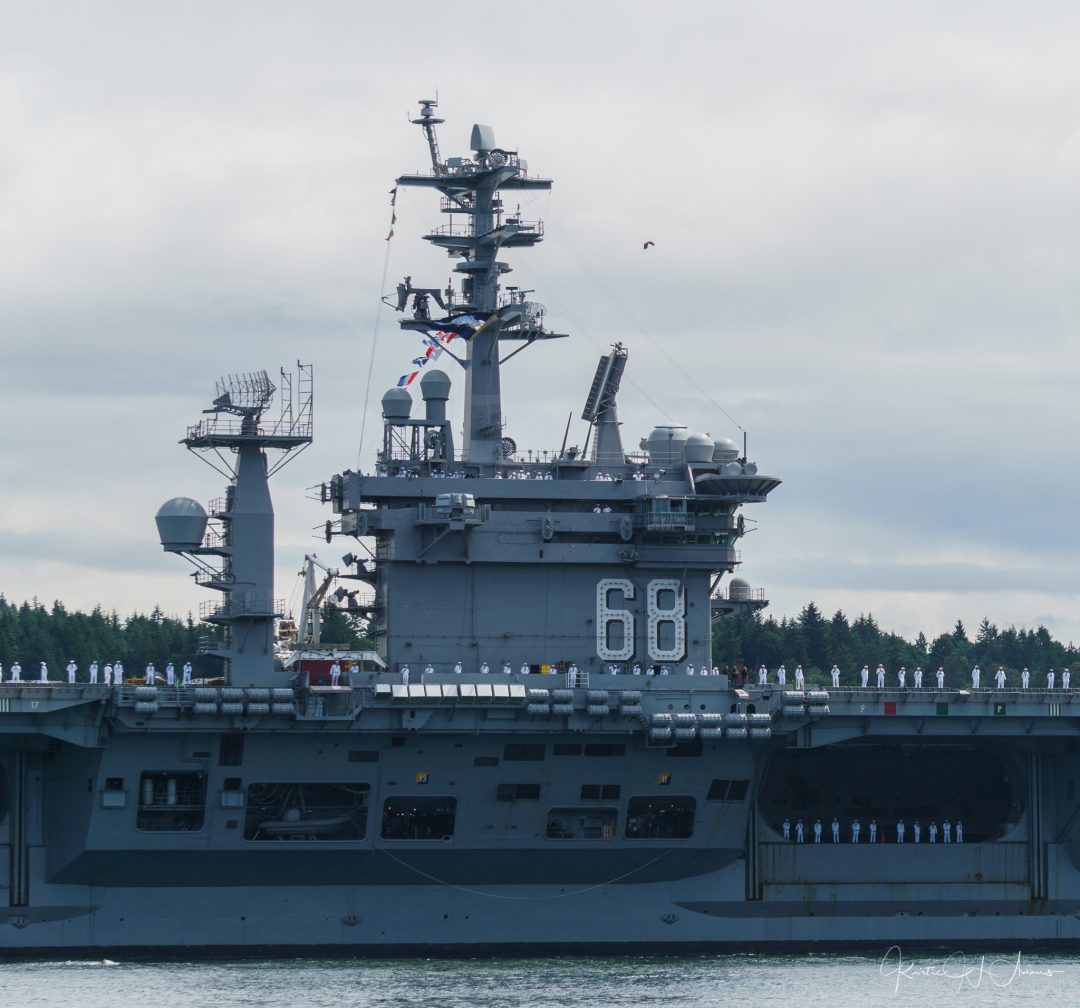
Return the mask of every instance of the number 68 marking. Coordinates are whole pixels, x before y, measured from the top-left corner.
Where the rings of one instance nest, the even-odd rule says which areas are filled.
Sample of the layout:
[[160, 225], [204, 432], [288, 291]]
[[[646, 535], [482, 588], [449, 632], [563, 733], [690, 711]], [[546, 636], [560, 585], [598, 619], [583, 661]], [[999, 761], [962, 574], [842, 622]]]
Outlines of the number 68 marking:
[[[673, 579], [653, 579], [647, 585], [647, 654], [650, 661], [678, 661], [685, 655], [685, 596], [680, 581]], [[620, 591], [628, 602], [635, 598], [635, 587], [629, 579], [612, 578], [599, 581], [597, 587], [597, 655], [603, 661], [627, 661], [634, 655], [635, 619], [631, 610], [610, 607], [609, 600], [610, 592]], [[672, 629], [670, 647], [661, 647], [661, 628], [668, 623]], [[661, 608], [660, 601], [662, 592], [672, 592], [675, 601], [670, 608]], [[612, 626], [621, 626], [621, 641], [612, 637]]]

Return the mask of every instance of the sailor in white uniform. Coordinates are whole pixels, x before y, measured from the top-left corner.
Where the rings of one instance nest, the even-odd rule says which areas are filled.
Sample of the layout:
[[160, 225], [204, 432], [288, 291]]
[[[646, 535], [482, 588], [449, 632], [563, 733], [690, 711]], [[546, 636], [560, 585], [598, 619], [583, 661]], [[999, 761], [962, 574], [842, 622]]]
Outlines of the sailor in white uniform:
[[805, 682], [803, 669], [801, 665], [797, 665], [795, 671], [794, 677], [796, 689], [803, 689]]
[[103, 681], [104, 685], [109, 686], [112, 684], [113, 670], [113, 666], [107, 662], [103, 669]]
[[786, 670], [785, 665], [781, 664], [778, 669], [778, 684], [782, 686], [786, 685]]
[[71, 659], [66, 667], [66, 670], [69, 684], [75, 684], [76, 680], [77, 666], [73, 659]]
[[695, 668], [692, 663], [688, 663], [686, 667], [686, 674], [689, 676], [695, 676]]
[[490, 674], [490, 669], [488, 663], [485, 661], [481, 663], [480, 672], [482, 674]]
[[97, 661], [92, 661], [89, 667], [89, 678], [90, 684], [96, 685], [98, 682], [99, 667]]
[[898, 682], [900, 690], [906, 688], [906, 668], [902, 666], [898, 672]]
[[951, 826], [950, 822], [947, 818], [943, 824], [942, 829], [943, 839], [943, 843], [947, 844], [951, 844]]
[[190, 685], [192, 677], [192, 666], [190, 661], [186, 661], [182, 669], [182, 685]]
[[995, 675], [995, 680], [997, 689], [1000, 690], [1004, 689], [1006, 680], [1006, 674], [1003, 668], [999, 667]]
[[45, 662], [41, 662], [40, 667], [39, 681], [43, 683], [48, 683], [49, 679], [47, 666]]
[[711, 672], [712, 676], [718, 676], [722, 674], [720, 668], [714, 665]]
[[766, 666], [762, 665], [758, 671], [758, 685], [766, 685], [768, 680], [768, 671]]
[[1030, 677], [1029, 669], [1025, 667], [1022, 671], [1021, 677], [1022, 687], [1025, 690], [1029, 689]]
[[790, 820], [786, 817], [782, 826], [782, 831], [783, 839], [786, 841], [790, 840], [791, 828]]
[[876, 670], [877, 689], [883, 689], [885, 686], [885, 671], [882, 665], [880, 663]]
[[1047, 690], [1053, 690], [1055, 686], [1055, 673], [1054, 669], [1050, 669], [1047, 674]]
[[940, 690], [944, 688], [944, 670], [940, 666], [936, 673], [936, 677], [937, 687]]
[[530, 674], [530, 667], [528, 662], [523, 662], [520, 670], [520, 674], [525, 675]]
[[502, 670], [504, 674], [508, 675], [512, 674], [512, 669], [510, 663], [504, 659], [503, 669]]
[[915, 844], [919, 844], [921, 839], [921, 824], [916, 820], [913, 825], [913, 841]]
[[21, 682], [21, 666], [17, 659], [12, 665], [10, 669], [11, 682], [16, 683]]
[[462, 661], [458, 660], [454, 666], [454, 673], [458, 675], [462, 674], [463, 670], [463, 665]]
[[117, 660], [113, 665], [114, 681], [113, 679], [115, 685], [122, 685], [124, 672], [123, 666], [121, 661]]
[[340, 687], [341, 670], [340, 665], [335, 659], [330, 668], [330, 675], [331, 685], [334, 689]]
[[815, 821], [813, 829], [814, 835], [814, 844], [821, 844], [822, 826], [820, 819]]
[[897, 823], [896, 829], [897, 837], [896, 843], [901, 844], [904, 842], [905, 834], [905, 826], [904, 822], [901, 818]]
[[406, 664], [401, 667], [401, 683], [406, 686], [409, 685], [410, 673], [408, 664]]
[[838, 820], [835, 816], [831, 824], [832, 838], [832, 842], [837, 845], [840, 841], [840, 825]]
[[425, 675], [434, 674], [435, 671], [433, 666], [430, 662], [425, 666], [424, 673]]
[[929, 842], [931, 844], [936, 844], [937, 840], [938, 828], [936, 822], [932, 820], [928, 828]]
[[639, 663], [635, 663], [632, 669], [632, 674], [636, 676], [641, 676], [641, 667]]
[[802, 820], [800, 818], [796, 824], [795, 832], [796, 834], [796, 843], [801, 844], [804, 842], [805, 836], [805, 828]]
[[0, 683], [4, 682], [3, 681], [3, 666], [1, 661], [0, 663]]
[[923, 672], [921, 667], [916, 667], [914, 674], [914, 685], [916, 689], [921, 689], [923, 681]]
[[962, 821], [958, 821], [956, 825], [955, 836], [956, 834], [956, 844], [963, 844], [963, 825]]
[[875, 844], [877, 840], [877, 828], [876, 819], [871, 819], [869, 826], [869, 843]]
[[868, 688], [869, 672], [868, 665], [864, 665], [861, 671], [860, 676], [861, 688]]
[[977, 665], [973, 668], [971, 675], [972, 689], [980, 689], [980, 679], [981, 673], [979, 668]]
[[567, 676], [568, 686], [571, 688], [575, 688], [577, 684], [578, 674], [578, 668], [575, 663], [571, 663], [568, 669]]
[[861, 828], [859, 821], [857, 819], [853, 821], [851, 829], [852, 831], [851, 842], [858, 845]]
[[659, 675], [664, 676], [670, 676], [670, 671], [666, 665], [662, 665]]
[[174, 665], [171, 661], [167, 663], [165, 671], [167, 685], [171, 687], [175, 686], [175, 670]]
[[839, 688], [840, 684], [840, 671], [837, 665], [834, 664], [831, 670], [832, 684], [834, 688]]
[[1063, 670], [1062, 677], [1062, 690], [1070, 690], [1071, 670], [1067, 668]]
[[146, 666], [145, 675], [147, 685], [154, 685], [156, 682], [156, 672], [152, 662]]

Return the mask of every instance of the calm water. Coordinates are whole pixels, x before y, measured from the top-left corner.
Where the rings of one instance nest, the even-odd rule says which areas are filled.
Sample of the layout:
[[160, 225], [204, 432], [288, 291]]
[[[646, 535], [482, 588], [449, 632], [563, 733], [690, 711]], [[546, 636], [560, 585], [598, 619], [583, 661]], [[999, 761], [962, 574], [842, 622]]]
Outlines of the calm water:
[[895, 957], [883, 965], [880, 955], [728, 956], [467, 960], [308, 960], [196, 962], [131, 962], [53, 961], [6, 963], [0, 969], [5, 1006], [61, 1005], [75, 1008], [276, 1006], [327, 1008], [419, 1006], [423, 1008], [548, 1008], [638, 1006], [645, 1008], [696, 1008], [700, 1006], [804, 1008], [891, 1005], [940, 1006], [944, 1004], [1037, 1006], [1080, 1004], [1080, 949], [1077, 956], [1038, 954], [980, 953], [914, 952], [903, 957], [899, 976]]

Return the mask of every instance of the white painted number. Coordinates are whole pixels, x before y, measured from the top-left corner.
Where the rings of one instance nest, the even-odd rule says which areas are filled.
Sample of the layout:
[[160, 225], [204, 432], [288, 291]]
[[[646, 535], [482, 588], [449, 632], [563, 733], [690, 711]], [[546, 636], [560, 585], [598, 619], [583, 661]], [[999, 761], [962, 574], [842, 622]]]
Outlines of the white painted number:
[[[679, 661], [684, 657], [686, 640], [685, 595], [680, 581], [673, 579], [653, 579], [647, 585], [647, 656], [651, 662]], [[633, 656], [635, 641], [635, 621], [633, 613], [628, 609], [612, 608], [609, 603], [611, 591], [620, 591], [627, 602], [635, 598], [635, 589], [631, 580], [611, 578], [599, 581], [597, 587], [597, 656], [604, 661], [627, 661]]]
[[[609, 596], [612, 591], [621, 591], [627, 601], [634, 599], [635, 591], [632, 582], [626, 579], [602, 579], [597, 586], [597, 655], [603, 661], [626, 661], [632, 657], [634, 644], [634, 620], [632, 612], [625, 609], [614, 609], [609, 607]], [[621, 647], [617, 635], [612, 634], [612, 624], [621, 625]]]

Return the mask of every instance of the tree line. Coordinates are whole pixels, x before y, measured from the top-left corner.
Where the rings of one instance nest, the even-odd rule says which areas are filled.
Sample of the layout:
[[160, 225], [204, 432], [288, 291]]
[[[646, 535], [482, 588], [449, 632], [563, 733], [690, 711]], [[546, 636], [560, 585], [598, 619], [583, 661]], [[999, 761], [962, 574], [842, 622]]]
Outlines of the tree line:
[[[22, 667], [24, 680], [36, 678], [41, 661], [47, 662], [52, 680], [62, 680], [67, 663], [73, 659], [79, 667], [79, 678], [85, 680], [89, 664], [96, 660], [101, 666], [121, 660], [128, 674], [138, 674], [152, 661], [160, 673], [170, 661], [179, 669], [186, 660], [193, 663], [196, 677], [221, 674], [217, 658], [197, 655], [201, 639], [212, 632], [211, 625], [196, 622], [189, 613], [185, 619], [167, 616], [158, 605], [148, 615], [136, 614], [121, 618], [116, 611], [106, 613], [99, 605], [89, 613], [68, 610], [58, 600], [48, 609], [36, 599], [16, 605], [0, 595], [0, 660], [7, 680], [11, 664], [18, 660]], [[369, 648], [371, 643], [359, 635], [355, 618], [330, 605], [323, 612], [323, 640], [355, 648]]]
[[872, 614], [861, 614], [852, 621], [840, 610], [827, 619], [812, 601], [795, 618], [762, 617], [759, 613], [720, 620], [713, 627], [713, 663], [733, 667], [741, 661], [752, 671], [764, 663], [773, 673], [780, 664], [786, 665], [790, 682], [795, 666], [801, 664], [808, 681], [829, 684], [829, 671], [834, 663], [842, 670], [842, 684], [851, 684], [864, 664], [873, 672], [880, 663], [887, 669], [889, 686], [896, 684], [896, 672], [902, 665], [910, 673], [921, 666], [930, 684], [938, 667], [944, 668], [947, 687], [969, 686], [971, 669], [977, 664], [984, 672], [983, 682], [988, 684], [999, 665], [1009, 674], [1009, 685], [1019, 686], [1019, 672], [1026, 666], [1040, 686], [1047, 670], [1080, 667], [1080, 650], [1053, 639], [1044, 625], [1032, 630], [1013, 627], [1000, 629], [984, 617], [973, 638], [959, 619], [951, 631], [929, 640], [921, 631], [913, 642], [880, 628]]

